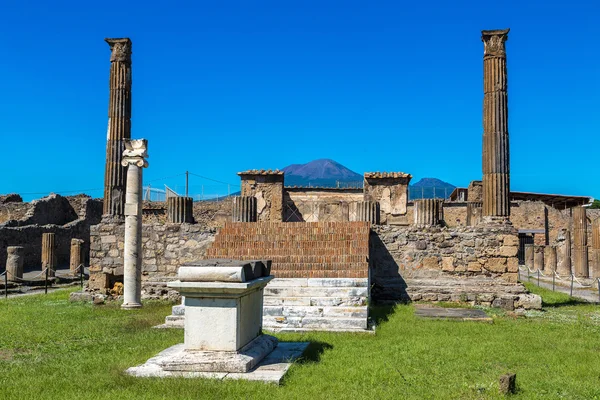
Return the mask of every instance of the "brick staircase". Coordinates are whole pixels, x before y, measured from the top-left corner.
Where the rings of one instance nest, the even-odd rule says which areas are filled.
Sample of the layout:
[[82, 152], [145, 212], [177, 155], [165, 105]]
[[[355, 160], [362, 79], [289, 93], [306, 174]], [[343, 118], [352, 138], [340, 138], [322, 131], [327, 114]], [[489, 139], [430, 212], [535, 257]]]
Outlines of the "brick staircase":
[[272, 273], [276, 278], [265, 288], [263, 326], [269, 330], [363, 330], [367, 328], [367, 300], [369, 296], [369, 239], [370, 227], [368, 222], [321, 222], [299, 223], [271, 223], [265, 222], [237, 223], [231, 222], [219, 230], [212, 245], [207, 251], [207, 258], [226, 258], [246, 260], [257, 259], [269, 259], [273, 260]]

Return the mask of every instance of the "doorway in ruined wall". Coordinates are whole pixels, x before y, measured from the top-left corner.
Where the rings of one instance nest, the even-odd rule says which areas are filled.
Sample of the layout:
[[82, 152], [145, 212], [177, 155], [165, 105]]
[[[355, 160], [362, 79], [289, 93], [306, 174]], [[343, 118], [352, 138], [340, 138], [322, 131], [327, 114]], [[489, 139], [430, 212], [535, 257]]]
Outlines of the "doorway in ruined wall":
[[528, 244], [534, 244], [534, 236], [533, 234], [525, 233], [518, 233], [519, 241], [518, 258], [520, 266], [525, 264], [525, 245]]

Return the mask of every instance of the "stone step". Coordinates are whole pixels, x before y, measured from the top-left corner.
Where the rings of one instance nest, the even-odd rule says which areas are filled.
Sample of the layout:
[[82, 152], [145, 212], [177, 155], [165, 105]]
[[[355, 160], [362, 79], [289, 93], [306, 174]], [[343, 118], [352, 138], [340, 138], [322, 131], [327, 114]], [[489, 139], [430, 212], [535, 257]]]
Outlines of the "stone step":
[[338, 297], [342, 298], [363, 297], [368, 297], [368, 287], [276, 287], [272, 288], [267, 286], [264, 291], [265, 298], [270, 296], [277, 297]]
[[368, 278], [289, 278], [283, 279], [279, 278], [275, 278], [266, 286], [269, 288], [294, 287], [368, 287]]
[[274, 330], [293, 329], [297, 328], [315, 330], [348, 330], [350, 329], [363, 330], [367, 329], [367, 318], [350, 318], [328, 317], [314, 317], [310, 316], [302, 317], [291, 317], [263, 316], [263, 327], [267, 330]]
[[268, 297], [264, 297], [263, 302], [264, 306], [318, 306], [322, 307], [331, 306], [339, 306], [348, 307], [363, 306], [367, 304], [367, 297], [354, 297], [350, 298], [344, 297], [276, 297], [270, 296]]
[[340, 306], [263, 306], [263, 315], [273, 317], [315, 317], [366, 318], [368, 317], [368, 310], [367, 306], [344, 307]]

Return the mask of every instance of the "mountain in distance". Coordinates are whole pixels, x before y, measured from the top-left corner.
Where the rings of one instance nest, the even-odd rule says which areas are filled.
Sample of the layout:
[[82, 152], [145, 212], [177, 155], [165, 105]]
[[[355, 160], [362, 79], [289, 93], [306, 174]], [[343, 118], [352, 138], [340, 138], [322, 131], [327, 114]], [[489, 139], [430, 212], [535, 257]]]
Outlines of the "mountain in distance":
[[409, 200], [425, 198], [445, 198], [449, 197], [452, 191], [457, 187], [449, 183], [436, 178], [422, 178], [417, 182], [409, 186]]
[[282, 169], [285, 173], [285, 186], [291, 186], [333, 187], [362, 187], [363, 176], [330, 159], [318, 159], [305, 164], [292, 164]]
[[[285, 173], [285, 186], [320, 187], [362, 187], [363, 183], [363, 175], [357, 173], [335, 161], [330, 159], [318, 159], [305, 164], [292, 164], [282, 169]], [[423, 178], [409, 187], [409, 200], [424, 198], [444, 198], [449, 196], [456, 186], [436, 178]]]

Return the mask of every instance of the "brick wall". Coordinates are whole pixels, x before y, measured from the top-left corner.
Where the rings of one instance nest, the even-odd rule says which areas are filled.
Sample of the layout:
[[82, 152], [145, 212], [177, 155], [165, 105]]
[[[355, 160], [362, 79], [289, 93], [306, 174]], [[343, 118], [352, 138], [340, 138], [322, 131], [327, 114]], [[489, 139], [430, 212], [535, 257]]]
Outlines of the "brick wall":
[[369, 237], [369, 224], [365, 222], [310, 222], [308, 223], [227, 223], [218, 233], [213, 244], [207, 251], [207, 257], [212, 258], [255, 259], [273, 259], [273, 274], [279, 278], [368, 278]]

